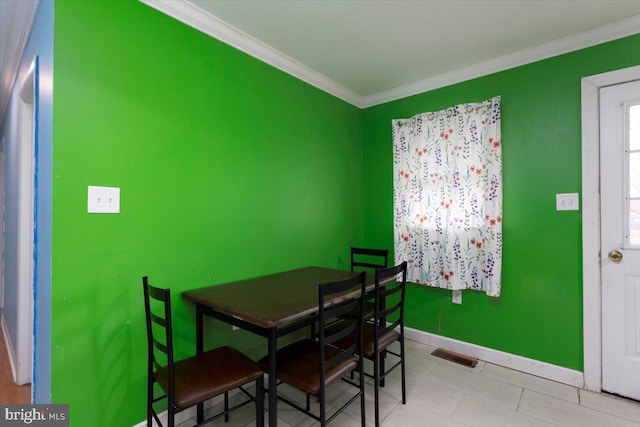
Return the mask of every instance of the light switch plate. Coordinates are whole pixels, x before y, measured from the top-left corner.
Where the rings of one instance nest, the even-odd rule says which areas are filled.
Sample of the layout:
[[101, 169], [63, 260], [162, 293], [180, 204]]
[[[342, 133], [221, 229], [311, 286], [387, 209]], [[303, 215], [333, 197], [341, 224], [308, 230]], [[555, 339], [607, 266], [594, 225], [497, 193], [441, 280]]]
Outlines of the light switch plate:
[[562, 211], [579, 210], [579, 197], [578, 193], [561, 193], [556, 195], [556, 211]]
[[88, 186], [88, 213], [120, 213], [120, 188], [112, 187]]

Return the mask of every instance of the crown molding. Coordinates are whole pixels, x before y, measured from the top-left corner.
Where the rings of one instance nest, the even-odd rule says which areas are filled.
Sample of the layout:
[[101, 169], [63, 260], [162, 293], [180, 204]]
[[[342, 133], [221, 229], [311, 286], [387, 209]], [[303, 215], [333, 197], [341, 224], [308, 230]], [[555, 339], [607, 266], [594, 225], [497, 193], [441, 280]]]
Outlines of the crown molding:
[[364, 97], [362, 107], [365, 108], [381, 104], [455, 84], [556, 56], [632, 35], [640, 33], [640, 14], [583, 32], [519, 51], [492, 60], [486, 61], [470, 66], [386, 91]]
[[268, 64], [307, 83], [357, 107], [362, 108], [363, 97], [354, 92], [264, 43], [259, 40], [187, 1], [155, 0], [138, 0], [141, 2], [202, 32]]
[[367, 108], [462, 82], [585, 48], [628, 36], [640, 33], [640, 15], [636, 15], [571, 36], [566, 37], [446, 73], [368, 96], [363, 97], [323, 75], [271, 47], [257, 39], [187, 1], [157, 0], [138, 0], [143, 3], [190, 26], [309, 84], [360, 108]]

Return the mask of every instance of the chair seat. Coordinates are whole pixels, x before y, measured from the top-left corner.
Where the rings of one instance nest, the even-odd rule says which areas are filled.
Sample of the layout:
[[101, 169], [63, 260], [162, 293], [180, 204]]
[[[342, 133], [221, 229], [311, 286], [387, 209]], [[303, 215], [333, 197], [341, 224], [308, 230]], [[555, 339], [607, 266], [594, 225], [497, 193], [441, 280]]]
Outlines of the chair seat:
[[[370, 325], [365, 325], [363, 341], [364, 341], [364, 356], [368, 358], [372, 358], [374, 354], [374, 326], [369, 324]], [[400, 339], [400, 334], [394, 330], [393, 330], [383, 335], [379, 336], [378, 341], [378, 347], [379, 351], [385, 350], [387, 348], [392, 344]]]
[[[255, 380], [264, 374], [261, 367], [239, 351], [228, 346], [218, 348], [175, 362], [174, 367], [174, 394], [175, 406], [179, 408], [185, 408], [218, 395]], [[158, 382], [165, 392], [168, 390], [168, 373], [166, 367], [158, 370], [155, 375]]]
[[[365, 323], [363, 331], [363, 346], [364, 348], [363, 355], [370, 359], [374, 356], [374, 325]], [[392, 344], [400, 339], [400, 334], [394, 330], [380, 336], [378, 340], [378, 347], [379, 351], [383, 351]], [[346, 337], [336, 342], [336, 345], [341, 348], [347, 348], [357, 342], [357, 334], [351, 334]]]
[[[277, 377], [282, 380], [310, 394], [317, 395], [320, 390], [320, 377], [319, 342], [306, 339], [293, 343], [277, 351]], [[332, 384], [358, 367], [358, 357], [351, 356], [329, 368], [325, 374], [325, 386]], [[325, 360], [332, 358], [343, 351], [332, 346], [325, 346]], [[269, 361], [268, 356], [261, 359], [258, 363], [267, 369]]]

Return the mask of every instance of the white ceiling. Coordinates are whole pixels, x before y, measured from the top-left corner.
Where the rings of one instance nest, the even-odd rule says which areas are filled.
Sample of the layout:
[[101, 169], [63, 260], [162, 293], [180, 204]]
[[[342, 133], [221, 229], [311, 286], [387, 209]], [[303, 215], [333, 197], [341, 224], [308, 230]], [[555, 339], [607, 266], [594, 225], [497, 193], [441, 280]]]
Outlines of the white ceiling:
[[[640, 32], [640, 0], [376, 0], [139, 0], [150, 6], [357, 106], [366, 107], [534, 61]], [[3, 113], [39, 0], [0, 0], [0, 119]]]
[[[275, 57], [276, 67], [289, 60], [298, 64], [292, 68], [309, 69], [317, 75], [308, 79], [322, 81], [334, 86], [333, 92], [344, 92], [343, 98], [363, 107], [420, 91], [451, 82], [452, 74], [470, 73], [469, 78], [499, 69], [503, 69], [628, 35], [640, 32], [640, 0], [435, 0], [425, 1], [389, 0], [188, 0], [191, 10], [178, 8], [173, 0], [141, 0], [196, 27], [207, 19], [216, 19], [229, 26], [221, 35], [218, 28], [213, 35], [233, 45], [238, 38], [253, 39], [253, 48], [243, 49], [267, 61], [262, 55]], [[272, 54], [265, 53], [265, 49], [272, 49]], [[466, 78], [461, 74], [457, 80]]]

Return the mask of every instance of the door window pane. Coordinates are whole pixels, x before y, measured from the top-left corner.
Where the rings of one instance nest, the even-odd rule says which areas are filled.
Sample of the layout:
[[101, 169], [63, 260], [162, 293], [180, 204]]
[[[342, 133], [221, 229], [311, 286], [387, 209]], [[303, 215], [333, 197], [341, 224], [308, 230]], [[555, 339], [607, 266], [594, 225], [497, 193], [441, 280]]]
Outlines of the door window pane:
[[630, 153], [629, 158], [629, 194], [631, 198], [640, 198], [640, 152], [636, 152], [634, 153]]
[[630, 150], [640, 150], [640, 105], [631, 105], [629, 111], [629, 122]]
[[629, 241], [630, 245], [635, 246], [640, 246], [640, 200], [632, 200], [630, 203], [630, 217], [629, 215], [630, 222], [630, 226]]
[[629, 105], [628, 116], [629, 147], [625, 150], [628, 157], [628, 173], [627, 182], [628, 188], [626, 196], [629, 203], [629, 211], [624, 214], [628, 219], [627, 227], [629, 227], [625, 234], [628, 236], [628, 242], [630, 246], [636, 247], [640, 247], [640, 104]]

